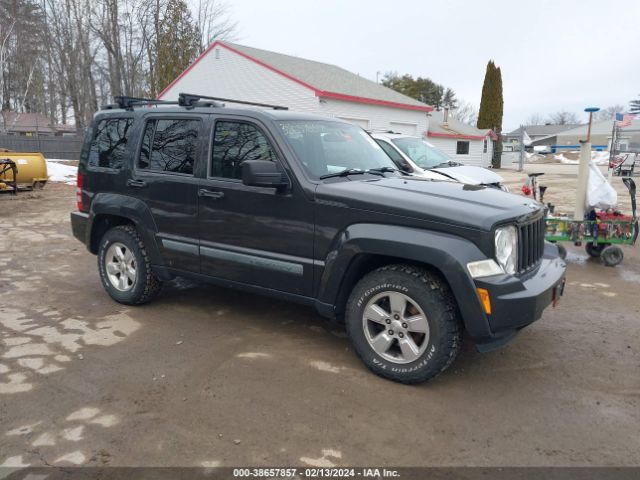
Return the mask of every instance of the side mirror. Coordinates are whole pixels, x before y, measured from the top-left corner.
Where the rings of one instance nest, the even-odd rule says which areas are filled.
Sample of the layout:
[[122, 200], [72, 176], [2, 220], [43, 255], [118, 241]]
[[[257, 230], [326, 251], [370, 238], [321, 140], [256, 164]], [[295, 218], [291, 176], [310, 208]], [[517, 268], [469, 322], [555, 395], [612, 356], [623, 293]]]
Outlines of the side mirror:
[[289, 185], [287, 178], [278, 168], [275, 162], [263, 160], [247, 160], [241, 164], [242, 176], [242, 181], [244, 185], [251, 186], [271, 188], [282, 188]]
[[413, 170], [410, 164], [404, 160], [399, 162], [399, 170], [409, 173], [413, 173]]

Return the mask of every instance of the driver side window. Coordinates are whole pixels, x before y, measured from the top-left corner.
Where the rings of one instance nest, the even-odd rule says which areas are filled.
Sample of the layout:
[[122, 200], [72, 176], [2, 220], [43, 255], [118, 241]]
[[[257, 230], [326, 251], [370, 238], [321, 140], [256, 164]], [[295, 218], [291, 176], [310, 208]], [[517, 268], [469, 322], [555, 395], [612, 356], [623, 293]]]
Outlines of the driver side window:
[[243, 162], [247, 160], [259, 160], [276, 161], [277, 157], [265, 135], [253, 124], [243, 122], [219, 121], [215, 124], [213, 139], [213, 149], [211, 163], [211, 177], [219, 177], [231, 179], [242, 179], [241, 167]]

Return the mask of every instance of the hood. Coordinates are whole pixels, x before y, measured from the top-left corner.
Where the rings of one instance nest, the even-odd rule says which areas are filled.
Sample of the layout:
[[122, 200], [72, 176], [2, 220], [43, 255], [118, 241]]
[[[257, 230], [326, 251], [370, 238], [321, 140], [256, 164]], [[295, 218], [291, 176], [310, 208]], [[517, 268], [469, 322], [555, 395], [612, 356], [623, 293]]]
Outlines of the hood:
[[353, 180], [319, 184], [316, 190], [316, 200], [325, 201], [351, 208], [407, 217], [488, 231], [497, 223], [537, 213], [541, 208], [540, 203], [493, 188], [452, 182], [431, 180], [415, 176], [416, 177], [391, 177], [368, 180]]
[[476, 166], [469, 166], [463, 165], [458, 166], [430, 169], [434, 171], [463, 183], [474, 185], [486, 185], [490, 184], [501, 183], [504, 181], [502, 177], [494, 172], [488, 169]]

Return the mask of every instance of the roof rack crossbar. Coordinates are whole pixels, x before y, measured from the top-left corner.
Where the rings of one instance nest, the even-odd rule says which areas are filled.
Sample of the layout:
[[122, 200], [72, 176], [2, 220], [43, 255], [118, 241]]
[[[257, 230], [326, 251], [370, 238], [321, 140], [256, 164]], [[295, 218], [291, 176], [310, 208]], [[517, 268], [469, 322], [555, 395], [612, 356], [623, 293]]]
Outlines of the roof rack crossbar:
[[[118, 108], [129, 110], [132, 110], [134, 106], [166, 104], [170, 105], [178, 103], [174, 101], [169, 101], [154, 99], [136, 97], [126, 96], [115, 96], [114, 99]], [[114, 107], [108, 104], [105, 108], [112, 108]]]
[[[254, 102], [232, 99], [185, 93], [180, 93], [178, 103], [181, 106], [193, 108], [201, 99], [225, 102], [269, 108], [276, 110], [288, 110], [288, 107], [284, 106]], [[224, 105], [216, 104], [212, 106], [223, 106]]]

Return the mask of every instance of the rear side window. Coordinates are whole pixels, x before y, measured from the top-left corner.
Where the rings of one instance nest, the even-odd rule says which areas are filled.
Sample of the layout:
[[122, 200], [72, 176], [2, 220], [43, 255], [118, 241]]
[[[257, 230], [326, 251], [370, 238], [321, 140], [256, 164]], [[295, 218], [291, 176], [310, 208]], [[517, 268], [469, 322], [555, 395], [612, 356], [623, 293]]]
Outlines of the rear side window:
[[241, 179], [241, 164], [247, 160], [261, 160], [276, 161], [276, 155], [264, 134], [254, 125], [247, 123], [223, 121], [217, 121], [215, 127], [211, 171], [210, 176], [234, 179]]
[[148, 121], [145, 127], [143, 142], [138, 161], [138, 168], [152, 171], [178, 173], [192, 175], [198, 151], [198, 136], [200, 128], [200, 120], [176, 119], [159, 119]]
[[98, 123], [89, 152], [88, 163], [90, 167], [100, 167], [105, 168], [120, 169], [124, 162], [126, 149], [134, 119], [104, 119]]

